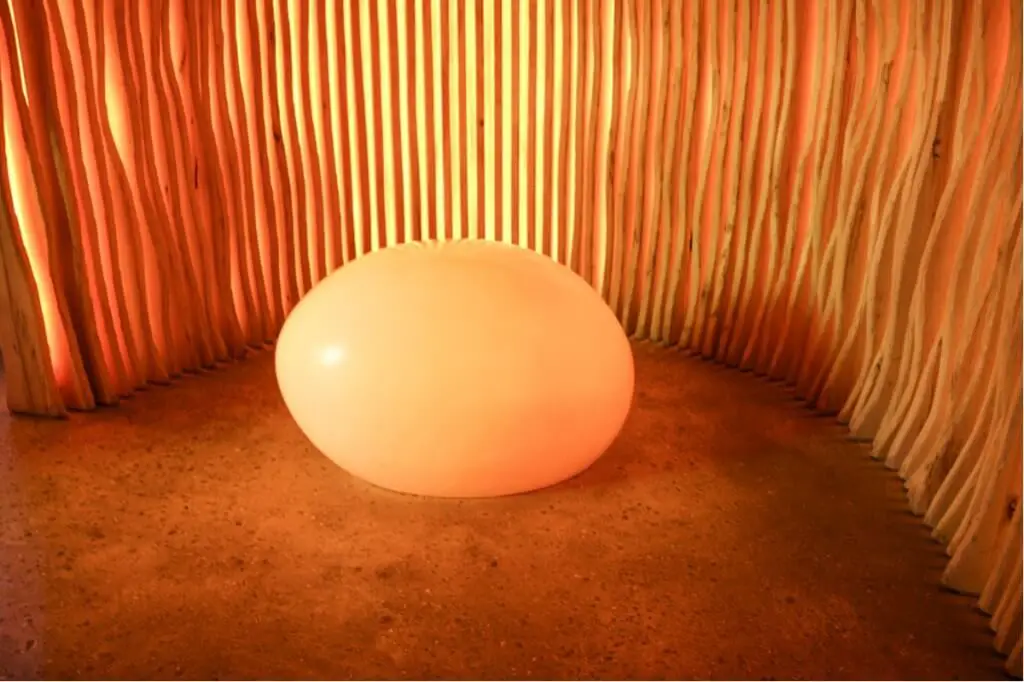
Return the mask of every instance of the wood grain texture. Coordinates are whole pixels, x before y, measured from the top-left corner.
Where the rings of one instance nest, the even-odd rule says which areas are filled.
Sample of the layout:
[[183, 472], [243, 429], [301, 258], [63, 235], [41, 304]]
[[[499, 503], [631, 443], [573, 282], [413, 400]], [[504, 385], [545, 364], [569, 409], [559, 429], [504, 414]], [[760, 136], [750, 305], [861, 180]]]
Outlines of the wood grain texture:
[[536, 249], [575, 269], [603, 295], [629, 334], [788, 383], [816, 410], [833, 414], [905, 479], [910, 503], [949, 551], [946, 585], [979, 596], [1011, 673], [1021, 676], [1022, 191], [1021, 6], [1012, 0], [673, 2], [669, 0], [446, 0], [437, 2], [168, 0], [140, 4], [105, 0], [0, 3], [0, 149], [6, 162], [0, 175], [0, 332], [12, 412], [52, 416], [114, 402], [146, 384], [213, 367], [272, 341], [295, 303], [329, 272], [370, 251], [410, 240], [485, 237]]

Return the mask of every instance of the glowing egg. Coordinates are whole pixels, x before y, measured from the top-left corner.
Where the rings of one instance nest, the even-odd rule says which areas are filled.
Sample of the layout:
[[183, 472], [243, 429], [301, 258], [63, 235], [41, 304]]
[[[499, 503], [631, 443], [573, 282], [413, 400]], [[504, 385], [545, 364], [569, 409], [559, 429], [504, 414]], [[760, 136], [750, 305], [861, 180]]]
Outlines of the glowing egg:
[[282, 396], [293, 418], [315, 447], [348, 472], [380, 487], [412, 494], [453, 497], [497, 496], [543, 488], [577, 475], [600, 457], [620, 431], [630, 408], [635, 381], [631, 347], [617, 319], [592, 287], [567, 268], [542, 255], [521, 248], [485, 241], [408, 244], [371, 253], [342, 267], [313, 288], [288, 316], [276, 347], [276, 372]]

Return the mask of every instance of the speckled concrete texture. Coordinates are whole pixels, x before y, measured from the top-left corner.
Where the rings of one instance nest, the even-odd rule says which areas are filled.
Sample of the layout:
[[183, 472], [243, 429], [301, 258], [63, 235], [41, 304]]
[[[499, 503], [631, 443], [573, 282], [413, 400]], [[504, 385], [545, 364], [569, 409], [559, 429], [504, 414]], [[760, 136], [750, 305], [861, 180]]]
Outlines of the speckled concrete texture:
[[900, 482], [830, 419], [811, 415], [781, 386], [651, 346], [636, 346], [637, 396], [624, 432], [606, 456], [575, 480], [537, 493], [493, 500], [439, 501], [394, 495], [354, 480], [312, 449], [291, 421], [275, 388], [272, 353], [140, 394], [120, 406], [58, 422], [0, 416], [0, 672], [9, 677], [102, 678], [473, 678], [981, 679], [1002, 677], [985, 620], [970, 600], [939, 588], [944, 552], [906, 507]]

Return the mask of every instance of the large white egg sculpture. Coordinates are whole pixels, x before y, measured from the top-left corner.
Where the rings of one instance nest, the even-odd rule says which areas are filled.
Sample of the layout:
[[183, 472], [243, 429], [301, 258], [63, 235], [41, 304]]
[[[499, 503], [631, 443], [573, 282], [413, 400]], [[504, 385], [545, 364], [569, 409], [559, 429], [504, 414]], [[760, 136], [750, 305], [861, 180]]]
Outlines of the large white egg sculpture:
[[276, 372], [282, 396], [293, 418], [315, 447], [348, 472], [375, 485], [398, 492], [443, 497], [487, 497], [526, 492], [558, 483], [584, 470], [600, 457], [619, 433], [631, 406], [635, 372], [630, 345], [616, 317], [592, 287], [569, 269], [536, 252], [495, 242], [471, 241], [412, 243], [371, 253], [344, 266], [314, 287], [288, 316], [276, 346]]

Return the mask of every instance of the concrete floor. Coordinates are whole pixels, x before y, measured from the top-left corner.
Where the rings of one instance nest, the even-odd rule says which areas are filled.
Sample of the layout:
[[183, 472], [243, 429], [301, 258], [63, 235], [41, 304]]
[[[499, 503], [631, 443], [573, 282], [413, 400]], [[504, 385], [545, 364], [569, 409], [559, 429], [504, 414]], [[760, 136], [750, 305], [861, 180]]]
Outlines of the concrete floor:
[[58, 422], [0, 417], [0, 672], [9, 677], [96, 678], [743, 678], [978, 679], [1003, 677], [985, 620], [969, 599], [939, 589], [944, 553], [906, 508], [900, 482], [830, 419], [809, 415], [781, 386], [642, 344], [636, 348], [638, 396], [623, 434], [608, 454], [582, 476], [552, 489], [514, 498], [474, 501], [434, 501], [394, 495], [355, 481], [313, 450], [289, 418], [275, 388], [271, 354], [144, 393], [113, 409]]

